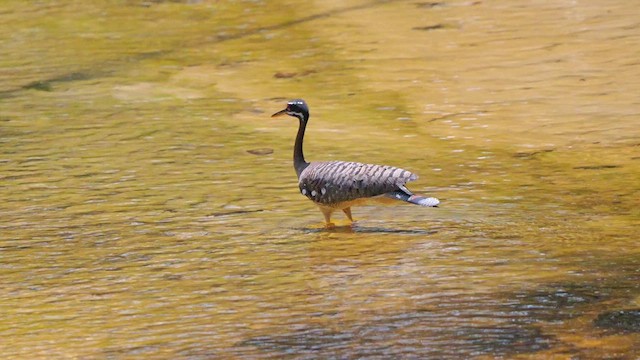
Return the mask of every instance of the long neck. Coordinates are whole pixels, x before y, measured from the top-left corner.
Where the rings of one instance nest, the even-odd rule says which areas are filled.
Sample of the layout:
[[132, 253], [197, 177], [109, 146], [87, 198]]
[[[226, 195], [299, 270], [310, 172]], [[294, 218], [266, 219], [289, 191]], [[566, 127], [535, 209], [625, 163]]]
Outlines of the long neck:
[[307, 122], [308, 118], [300, 118], [299, 127], [295, 142], [294, 149], [293, 161], [295, 170], [299, 179], [301, 172], [310, 164], [305, 161], [303, 151], [303, 141]]

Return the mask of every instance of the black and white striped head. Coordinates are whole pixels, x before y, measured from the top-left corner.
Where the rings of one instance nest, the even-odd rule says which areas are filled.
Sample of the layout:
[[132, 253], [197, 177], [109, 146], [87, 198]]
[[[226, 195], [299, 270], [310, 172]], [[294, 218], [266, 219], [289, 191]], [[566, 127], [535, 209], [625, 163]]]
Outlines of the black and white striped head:
[[272, 117], [281, 116], [285, 114], [287, 115], [296, 117], [302, 121], [307, 121], [309, 117], [309, 110], [307, 105], [305, 101], [301, 99], [293, 99], [288, 102], [286, 108], [280, 111], [273, 114]]

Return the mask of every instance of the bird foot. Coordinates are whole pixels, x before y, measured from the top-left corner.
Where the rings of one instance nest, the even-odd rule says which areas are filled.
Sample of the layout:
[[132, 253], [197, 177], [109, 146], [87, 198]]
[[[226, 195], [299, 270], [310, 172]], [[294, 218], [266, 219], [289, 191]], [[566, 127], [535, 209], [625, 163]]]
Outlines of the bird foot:
[[335, 229], [336, 225], [334, 223], [328, 222], [330, 223], [325, 223], [325, 228], [328, 229]]

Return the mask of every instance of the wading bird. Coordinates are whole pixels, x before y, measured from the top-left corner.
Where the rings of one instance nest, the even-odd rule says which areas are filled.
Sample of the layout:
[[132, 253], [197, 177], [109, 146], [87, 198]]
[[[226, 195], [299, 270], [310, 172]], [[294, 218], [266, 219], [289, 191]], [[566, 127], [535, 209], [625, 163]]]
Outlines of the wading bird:
[[408, 171], [390, 166], [340, 161], [313, 162], [309, 163], [305, 161], [303, 150], [303, 142], [306, 128], [309, 118], [309, 110], [305, 101], [301, 99], [295, 99], [288, 102], [286, 108], [273, 114], [272, 117], [288, 115], [299, 119], [299, 126], [294, 147], [293, 163], [299, 182], [300, 192], [315, 203], [324, 215], [326, 227], [330, 228], [334, 226], [331, 222], [331, 213], [341, 209], [352, 223], [351, 206], [381, 203], [389, 203], [395, 200], [428, 207], [436, 207], [439, 203], [438, 199], [414, 194], [405, 186], [406, 182], [417, 180], [418, 176]]

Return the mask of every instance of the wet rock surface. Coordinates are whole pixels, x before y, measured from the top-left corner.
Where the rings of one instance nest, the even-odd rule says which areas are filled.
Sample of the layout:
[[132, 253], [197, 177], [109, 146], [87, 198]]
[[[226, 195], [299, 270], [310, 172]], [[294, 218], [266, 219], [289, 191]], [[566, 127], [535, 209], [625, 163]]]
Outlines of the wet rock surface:
[[640, 309], [630, 309], [626, 310], [618, 310], [602, 313], [594, 320], [594, 324], [598, 327], [613, 330], [627, 332], [640, 332]]

